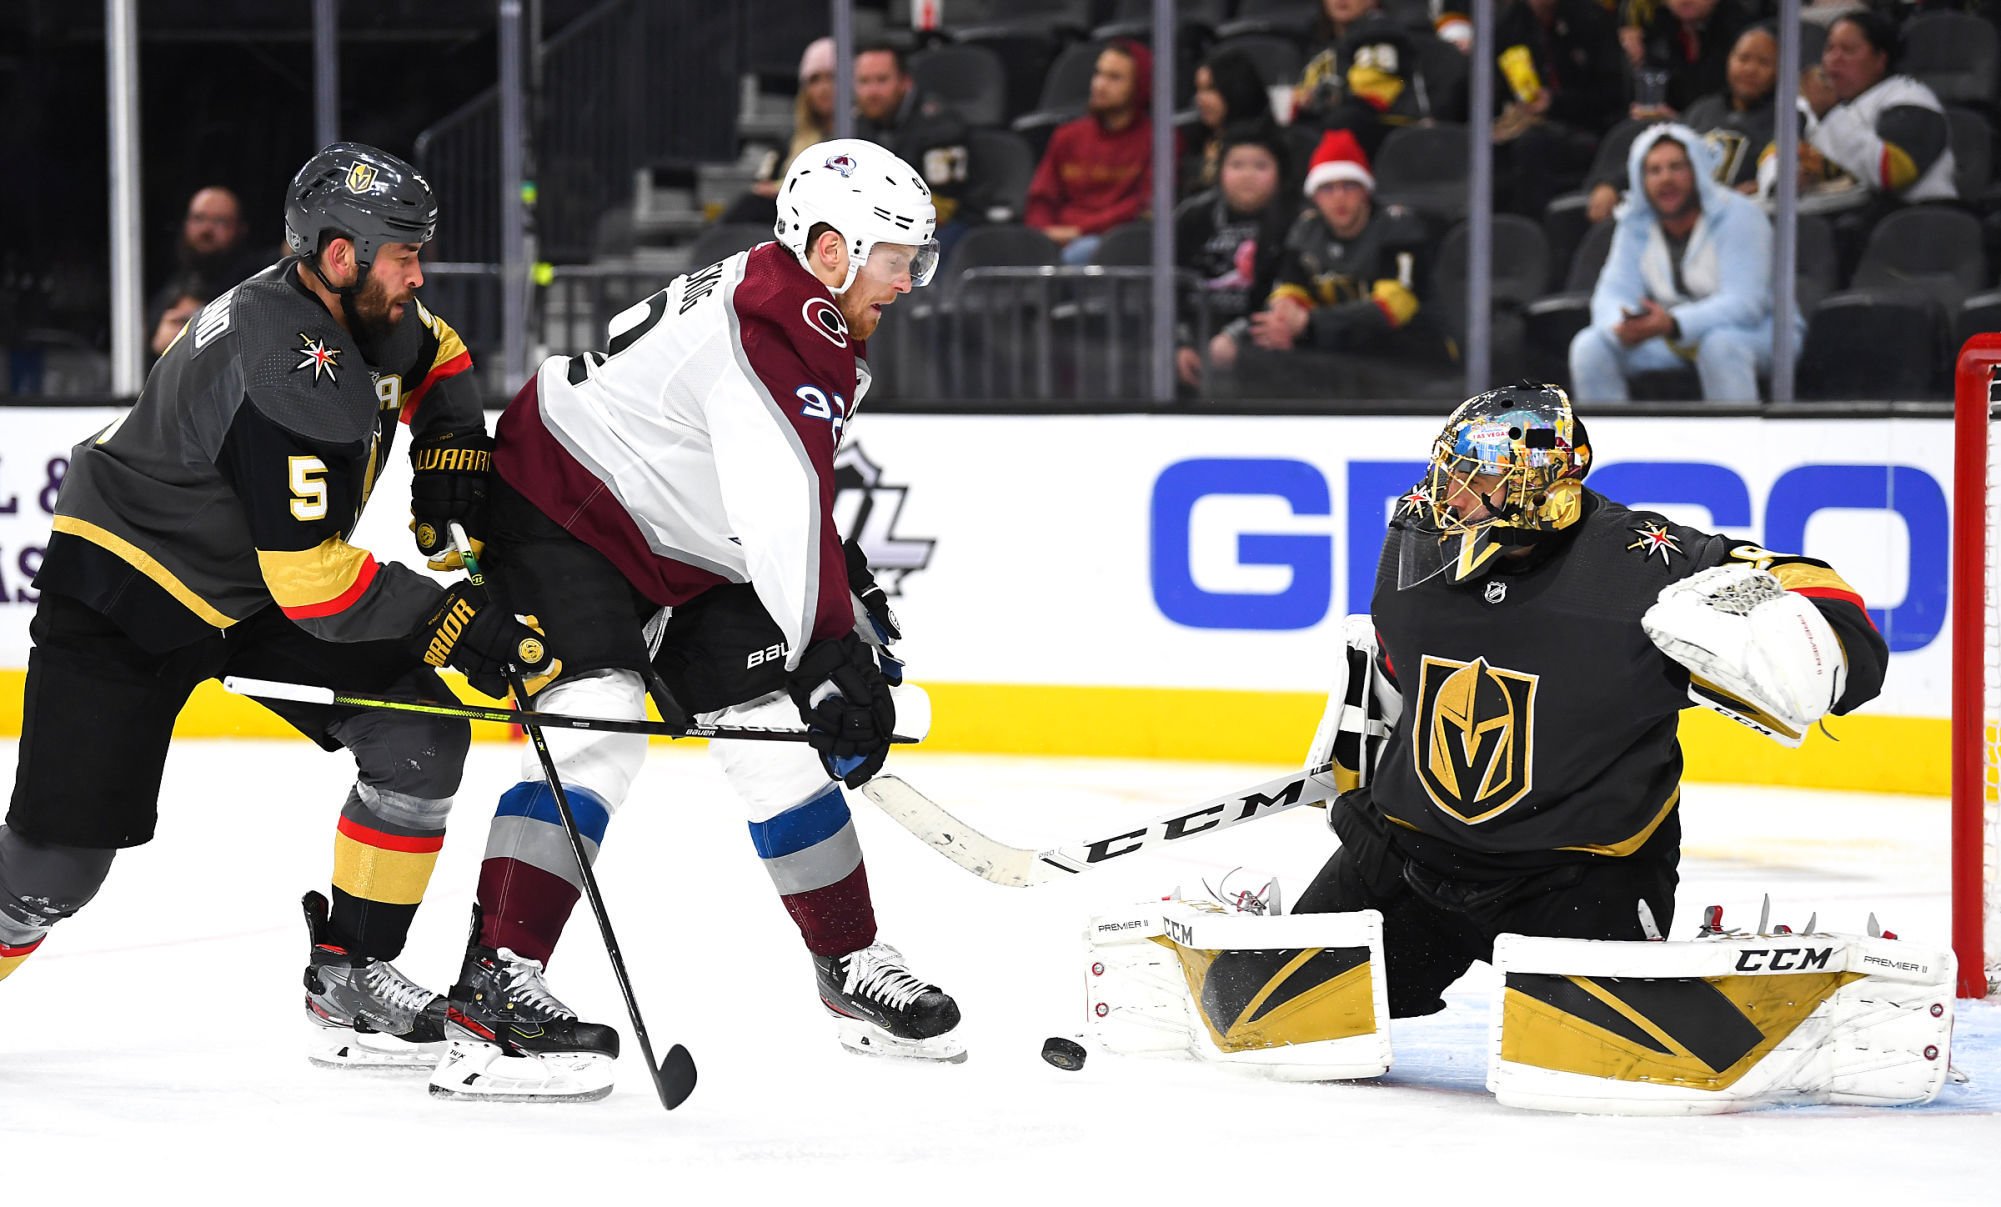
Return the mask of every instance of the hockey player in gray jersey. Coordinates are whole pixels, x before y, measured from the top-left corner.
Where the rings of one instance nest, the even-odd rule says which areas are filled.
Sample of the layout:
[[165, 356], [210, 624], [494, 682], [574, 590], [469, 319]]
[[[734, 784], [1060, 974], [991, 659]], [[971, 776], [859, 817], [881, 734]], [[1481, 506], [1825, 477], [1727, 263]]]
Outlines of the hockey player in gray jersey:
[[[368, 146], [335, 143], [308, 160], [287, 190], [285, 221], [292, 255], [200, 309], [153, 370], [130, 412], [73, 449], [38, 586], [17, 778], [0, 843], [0, 979], [16, 970], [53, 926], [90, 902], [118, 852], [153, 838], [162, 772], [176, 715], [199, 682], [235, 673], [347, 688], [445, 696], [433, 668], [451, 664], [492, 685], [508, 660], [532, 675], [552, 668], [536, 632], [457, 585], [448, 589], [348, 542], [402, 421], [413, 431], [413, 526], [427, 555], [442, 556], [449, 521], [480, 529], [491, 444], [461, 339], [414, 296], [424, 277], [417, 256], [436, 226], [431, 188], [407, 163]], [[307, 1014], [320, 1027], [316, 1058], [335, 1064], [429, 1064], [442, 1037], [443, 1001], [392, 967], [434, 863], [468, 743], [463, 722], [285, 703], [267, 706], [325, 750], [349, 749], [359, 772], [338, 820], [332, 894], [305, 897], [312, 946], [305, 978]], [[212, 907], [218, 868], [190, 869], [183, 896], [158, 903], [163, 921]], [[290, 785], [258, 785], [240, 805], [246, 830], [262, 810], [290, 805]], [[103, 757], [105, 735], [120, 743], [120, 758]]]

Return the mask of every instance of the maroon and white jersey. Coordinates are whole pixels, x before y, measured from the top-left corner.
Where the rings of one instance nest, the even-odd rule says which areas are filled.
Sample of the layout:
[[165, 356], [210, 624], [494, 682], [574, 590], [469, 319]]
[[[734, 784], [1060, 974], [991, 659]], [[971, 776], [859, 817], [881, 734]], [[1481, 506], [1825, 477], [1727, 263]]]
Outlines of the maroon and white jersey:
[[796, 666], [808, 641], [840, 637], [855, 625], [845, 565], [833, 518], [835, 450], [869, 383], [863, 344], [851, 338], [828, 289], [778, 243], [768, 243], [677, 279], [610, 321], [608, 352], [547, 359], [498, 421], [495, 466], [502, 477], [547, 516], [609, 558], [646, 597], [666, 607], [687, 602], [717, 584], [749, 582], [787, 640], [787, 669]]

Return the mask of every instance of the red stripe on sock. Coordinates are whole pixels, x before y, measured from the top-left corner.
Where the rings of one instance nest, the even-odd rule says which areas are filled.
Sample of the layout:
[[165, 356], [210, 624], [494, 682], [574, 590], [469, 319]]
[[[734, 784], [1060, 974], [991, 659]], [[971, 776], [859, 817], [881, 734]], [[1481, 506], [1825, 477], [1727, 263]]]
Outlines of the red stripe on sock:
[[825, 956], [843, 955], [871, 945], [875, 940], [877, 928], [864, 864], [858, 863], [853, 872], [834, 884], [797, 894], [782, 894], [780, 899], [798, 926], [807, 947], [814, 955]]
[[520, 956], [547, 964], [581, 892], [566, 879], [511, 857], [484, 859], [478, 879], [477, 897], [481, 922], [479, 944], [494, 948], [507, 947]]
[[379, 849], [412, 853], [434, 853], [441, 850], [444, 838], [443, 833], [431, 836], [415, 836], [393, 835], [372, 828], [343, 815], [337, 825], [338, 831], [354, 841]]

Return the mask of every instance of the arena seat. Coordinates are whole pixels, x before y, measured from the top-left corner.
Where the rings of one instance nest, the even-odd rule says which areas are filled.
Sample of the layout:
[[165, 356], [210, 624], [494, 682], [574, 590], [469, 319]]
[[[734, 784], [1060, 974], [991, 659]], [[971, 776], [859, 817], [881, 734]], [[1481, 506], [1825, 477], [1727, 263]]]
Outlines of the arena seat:
[[999, 222], [1018, 222], [1024, 211], [1026, 194], [1037, 166], [1033, 150], [1021, 136], [1007, 130], [975, 128], [969, 135], [970, 175], [976, 186], [976, 194], [969, 199], [973, 218]]
[[1467, 211], [1467, 185], [1468, 136], [1466, 127], [1452, 122], [1425, 126], [1403, 126], [1390, 132], [1375, 159], [1376, 196], [1379, 203], [1404, 205], [1435, 221], [1450, 222], [1463, 218]]
[[774, 238], [773, 227], [759, 223], [721, 223], [705, 228], [689, 246], [689, 262], [691, 268], [709, 265]]
[[1295, 39], [1275, 34], [1245, 34], [1221, 40], [1214, 45], [1212, 53], [1232, 51], [1242, 55], [1254, 65], [1261, 80], [1268, 86], [1292, 83], [1300, 78], [1304, 55]]
[[2001, 39], [1991, 21], [1962, 12], [1943, 11], [1916, 15], [1903, 24], [1897, 70], [1928, 85], [1944, 105], [1969, 104], [1990, 107], [1996, 102], [1997, 56], [2001, 56]]
[[[1935, 308], [1901, 290], [1882, 291], [1867, 288], [1845, 291], [1824, 300], [1812, 313], [1798, 367], [1798, 397], [1813, 400], [1877, 399], [1908, 400], [1933, 397], [1940, 365], [1951, 364]], [[1869, 355], [1856, 355], [1857, 349], [1868, 349]]]
[[1006, 103], [1006, 69], [1000, 55], [986, 46], [974, 44], [944, 44], [913, 54], [908, 61], [909, 73], [918, 87], [948, 104], [972, 126], [992, 127], [1002, 125]]
[[1218, 25], [1216, 31], [1218, 38], [1228, 38], [1244, 34], [1278, 34], [1302, 38], [1321, 15], [1321, 6], [1309, 0], [1242, 0], [1235, 18]]

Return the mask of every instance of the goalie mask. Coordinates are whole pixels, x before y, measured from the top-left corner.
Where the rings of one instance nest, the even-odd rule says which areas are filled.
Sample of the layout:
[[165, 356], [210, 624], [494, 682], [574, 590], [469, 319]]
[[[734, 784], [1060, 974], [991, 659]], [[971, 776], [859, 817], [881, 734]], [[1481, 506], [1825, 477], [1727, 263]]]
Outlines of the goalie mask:
[[1405, 532], [1400, 544], [1398, 587], [1404, 590], [1441, 575], [1454, 585], [1479, 580], [1508, 548], [1535, 545], [1575, 523], [1582, 514], [1582, 482], [1592, 459], [1588, 441], [1564, 391], [1553, 385], [1524, 382], [1478, 395], [1457, 408], [1432, 446], [1426, 475], [1406, 497], [1395, 522]]
[[936, 220], [931, 191], [916, 170], [880, 145], [861, 139], [836, 139], [812, 145], [800, 153], [789, 166], [776, 201], [778, 214], [774, 229], [777, 239], [806, 265], [810, 232], [816, 224], [826, 223], [844, 238], [848, 255], [848, 274], [835, 293], [845, 293], [863, 272], [885, 281], [908, 271], [913, 287], [929, 283], [940, 257], [934, 236]]

